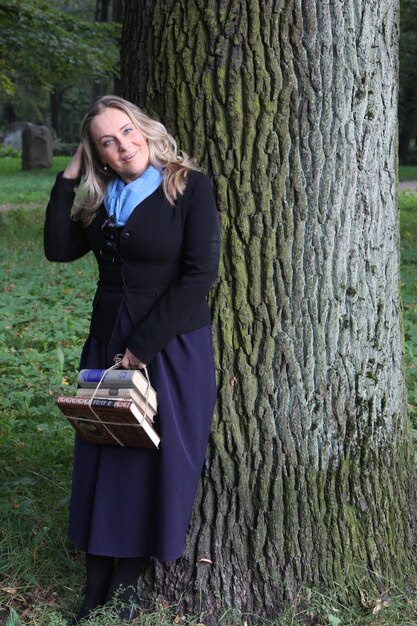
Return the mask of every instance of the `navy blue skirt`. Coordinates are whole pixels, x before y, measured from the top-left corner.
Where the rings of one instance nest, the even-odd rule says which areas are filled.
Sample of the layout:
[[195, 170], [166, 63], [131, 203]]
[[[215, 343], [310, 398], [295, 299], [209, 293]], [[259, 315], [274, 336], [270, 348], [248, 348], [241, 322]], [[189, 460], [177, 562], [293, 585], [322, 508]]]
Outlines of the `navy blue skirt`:
[[[158, 394], [158, 415], [155, 422], [161, 437], [160, 450], [152, 450], [85, 443], [77, 435], [75, 443], [73, 477], [68, 536], [77, 547], [92, 554], [117, 557], [155, 556], [161, 562], [178, 559], [184, 552], [186, 535], [197, 486], [204, 462], [216, 396], [215, 375], [210, 325], [195, 331], [175, 336], [148, 366], [149, 377]], [[105, 345], [90, 336], [87, 340], [81, 358], [81, 368], [106, 368], [112, 365], [114, 356], [125, 351], [124, 341], [132, 329], [132, 323], [126, 309], [122, 310], [110, 343]]]

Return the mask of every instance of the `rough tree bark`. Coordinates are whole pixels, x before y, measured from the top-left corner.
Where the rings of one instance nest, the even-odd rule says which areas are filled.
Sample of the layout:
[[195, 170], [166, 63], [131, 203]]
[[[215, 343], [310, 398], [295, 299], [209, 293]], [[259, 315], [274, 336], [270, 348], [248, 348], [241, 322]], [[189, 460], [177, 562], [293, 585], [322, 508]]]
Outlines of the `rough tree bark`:
[[218, 365], [219, 398], [210, 449], [193, 516], [185, 557], [176, 563], [156, 569], [142, 585], [143, 595], [182, 602], [187, 611], [201, 610], [214, 624], [223, 606], [270, 616], [303, 585], [324, 587], [347, 581], [375, 591], [416, 574], [416, 483], [406, 410], [402, 353], [397, 192], [397, 0], [126, 0], [122, 54], [124, 95], [164, 121], [183, 149], [195, 155], [212, 176], [222, 220], [223, 252], [220, 277], [212, 297]]

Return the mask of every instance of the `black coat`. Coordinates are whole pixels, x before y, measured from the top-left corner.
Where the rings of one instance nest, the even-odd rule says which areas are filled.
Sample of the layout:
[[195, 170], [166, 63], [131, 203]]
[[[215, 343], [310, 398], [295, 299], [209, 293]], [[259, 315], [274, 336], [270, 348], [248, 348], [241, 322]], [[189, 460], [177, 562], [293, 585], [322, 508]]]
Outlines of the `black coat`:
[[99, 253], [104, 240], [100, 227], [107, 216], [103, 206], [87, 228], [81, 222], [70, 219], [70, 211], [74, 201], [76, 181], [65, 179], [59, 173], [52, 191], [46, 214], [44, 241], [46, 257], [52, 261], [65, 262], [77, 259], [92, 249], [99, 264], [99, 280], [93, 303], [90, 334], [105, 343], [109, 341], [121, 306], [124, 302], [136, 326], [125, 344], [142, 362], [149, 363], [173, 336], [195, 330], [211, 322], [206, 296], [217, 275], [220, 245], [218, 217], [210, 180], [204, 173], [189, 171], [186, 188], [173, 207], [166, 199], [160, 187], [136, 207], [124, 227], [118, 229], [117, 238], [118, 255], [114, 261], [105, 261]]

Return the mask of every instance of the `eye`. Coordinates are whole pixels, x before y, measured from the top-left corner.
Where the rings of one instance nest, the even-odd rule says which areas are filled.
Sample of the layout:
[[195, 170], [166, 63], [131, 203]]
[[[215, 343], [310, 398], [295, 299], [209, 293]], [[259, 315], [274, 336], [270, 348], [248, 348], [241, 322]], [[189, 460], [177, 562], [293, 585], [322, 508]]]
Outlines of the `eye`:
[[108, 138], [110, 139], [107, 139], [102, 142], [102, 146], [105, 147], [107, 147], [111, 145], [114, 141], [112, 138]]
[[123, 134], [126, 134], [124, 135], [128, 134], [133, 131], [133, 128], [132, 127], [128, 127], [123, 130]]

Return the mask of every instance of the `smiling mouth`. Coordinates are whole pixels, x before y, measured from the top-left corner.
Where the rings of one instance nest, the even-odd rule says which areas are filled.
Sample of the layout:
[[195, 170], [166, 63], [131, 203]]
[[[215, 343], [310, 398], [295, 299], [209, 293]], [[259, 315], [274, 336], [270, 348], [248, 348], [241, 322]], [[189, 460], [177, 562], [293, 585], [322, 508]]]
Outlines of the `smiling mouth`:
[[128, 162], [134, 158], [136, 156], [137, 152], [136, 150], [135, 152], [127, 157], [123, 158], [122, 161], [124, 162]]

